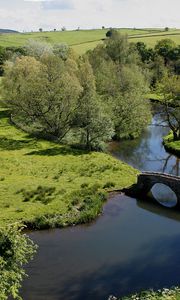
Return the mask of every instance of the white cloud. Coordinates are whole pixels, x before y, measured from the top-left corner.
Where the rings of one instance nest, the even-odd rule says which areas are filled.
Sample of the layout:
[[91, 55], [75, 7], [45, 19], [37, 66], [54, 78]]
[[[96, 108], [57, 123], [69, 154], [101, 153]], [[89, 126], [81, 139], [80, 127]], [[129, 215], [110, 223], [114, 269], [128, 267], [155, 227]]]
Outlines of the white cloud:
[[48, 30], [54, 28], [60, 28], [64, 26], [68, 29], [80, 27], [83, 28], [97, 28], [103, 26], [110, 27], [163, 27], [167, 26], [180, 28], [180, 21], [179, 17], [180, 5], [180, 0], [98, 0], [46, 0], [41, 1], [37, 0], [0, 0], [1, 4], [0, 11], [0, 28], [10, 28], [20, 30], [37, 30], [41, 27]]
[[50, 2], [54, 0], [52, 0], [23, 0], [26, 2]]
[[72, 9], [74, 8], [74, 4], [72, 0], [50, 0], [46, 1], [48, 0], [44, 1], [43, 0], [42, 7], [45, 9], [61, 10], [65, 10]]

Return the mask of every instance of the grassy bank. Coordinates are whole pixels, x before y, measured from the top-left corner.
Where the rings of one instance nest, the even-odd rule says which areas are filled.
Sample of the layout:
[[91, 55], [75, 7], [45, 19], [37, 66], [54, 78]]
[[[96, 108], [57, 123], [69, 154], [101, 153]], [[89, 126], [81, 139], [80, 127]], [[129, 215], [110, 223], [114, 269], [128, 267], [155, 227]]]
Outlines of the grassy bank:
[[[147, 291], [137, 294], [132, 295], [128, 297], [125, 297], [118, 300], [180, 300], [180, 288], [176, 287], [171, 289], [166, 289], [155, 291], [157, 292], [151, 291]], [[114, 300], [118, 298], [116, 298], [110, 297], [109, 300]]]
[[131, 185], [136, 179], [137, 171], [125, 164], [104, 153], [86, 152], [74, 150], [69, 147], [42, 140], [37, 140], [29, 136], [16, 128], [9, 123], [8, 111], [0, 110], [0, 174], [0, 226], [17, 221], [21, 221], [29, 226], [29, 228], [42, 228], [63, 226], [87, 222], [95, 218], [101, 211], [102, 207], [107, 195], [105, 191], [118, 188], [120, 189]]
[[173, 141], [173, 137], [172, 134], [167, 135], [169, 136], [164, 137], [163, 142], [165, 149], [169, 152], [176, 155], [176, 156], [180, 157], [180, 141]]

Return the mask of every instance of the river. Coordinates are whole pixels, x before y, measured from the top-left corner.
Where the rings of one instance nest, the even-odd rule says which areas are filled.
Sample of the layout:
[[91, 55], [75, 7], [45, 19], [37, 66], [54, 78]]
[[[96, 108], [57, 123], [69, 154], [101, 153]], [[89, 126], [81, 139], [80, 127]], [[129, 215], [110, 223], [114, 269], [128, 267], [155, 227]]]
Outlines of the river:
[[[144, 289], [169, 287], [180, 284], [180, 213], [145, 201], [136, 200], [121, 194], [112, 194], [109, 201], [105, 204], [102, 216], [91, 224], [62, 229], [32, 232], [30, 236], [39, 246], [38, 252], [34, 259], [27, 267], [27, 271], [30, 277], [24, 281], [21, 293], [25, 300], [106, 300], [109, 295], [123, 296]], [[111, 153], [116, 157], [143, 171], [156, 171], [179, 175], [179, 160], [174, 156], [167, 153], [161, 144], [162, 136], [167, 134], [168, 128], [154, 125], [160, 124], [162, 120], [161, 114], [157, 113], [154, 117], [152, 123], [138, 140], [119, 143], [110, 143]]]

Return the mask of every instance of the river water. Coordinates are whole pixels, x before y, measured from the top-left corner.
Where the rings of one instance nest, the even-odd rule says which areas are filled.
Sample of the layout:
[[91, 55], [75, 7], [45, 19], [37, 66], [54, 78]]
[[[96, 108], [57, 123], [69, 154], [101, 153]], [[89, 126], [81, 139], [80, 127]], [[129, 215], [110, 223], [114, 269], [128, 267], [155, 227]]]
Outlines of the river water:
[[[30, 233], [30, 237], [39, 245], [39, 250], [33, 261], [28, 265], [27, 270], [30, 277], [24, 281], [21, 293], [25, 300], [106, 300], [110, 294], [121, 296], [144, 289], [169, 287], [180, 284], [180, 213], [146, 201], [142, 201], [127, 197], [121, 194], [112, 194], [104, 208], [102, 216], [91, 224], [58, 230], [39, 231]], [[161, 143], [162, 138], [168, 131], [166, 127], [154, 126], [162, 121], [160, 114], [156, 114], [153, 119], [152, 125], [148, 127], [140, 139], [119, 144], [115, 143], [110, 144], [111, 153], [116, 157], [125, 161], [140, 170], [157, 171], [179, 175], [179, 160], [174, 156], [166, 153]]]

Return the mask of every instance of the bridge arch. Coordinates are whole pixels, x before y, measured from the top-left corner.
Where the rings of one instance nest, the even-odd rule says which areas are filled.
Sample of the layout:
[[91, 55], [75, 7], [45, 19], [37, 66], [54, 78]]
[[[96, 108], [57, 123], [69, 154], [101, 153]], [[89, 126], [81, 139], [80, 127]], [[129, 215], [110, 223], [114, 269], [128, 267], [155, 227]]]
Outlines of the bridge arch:
[[174, 205], [180, 207], [180, 177], [175, 176], [167, 174], [161, 173], [149, 172], [145, 172], [139, 175], [138, 174], [138, 179], [136, 187], [136, 191], [137, 195], [141, 196], [146, 197], [151, 190], [155, 184], [161, 184], [165, 185], [171, 189], [175, 194], [177, 198], [177, 203]]

